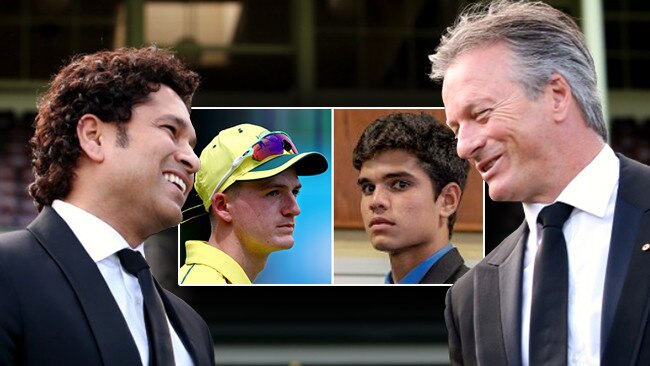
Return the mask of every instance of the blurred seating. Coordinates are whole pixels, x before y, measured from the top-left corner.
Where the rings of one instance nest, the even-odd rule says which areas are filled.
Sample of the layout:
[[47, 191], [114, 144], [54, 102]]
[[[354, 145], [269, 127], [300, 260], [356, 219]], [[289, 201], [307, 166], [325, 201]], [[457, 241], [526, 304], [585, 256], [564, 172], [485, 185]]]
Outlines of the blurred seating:
[[14, 115], [12, 111], [3, 110], [1, 111], [0, 112], [0, 135], [5, 135], [5, 132], [9, 130], [13, 127], [15, 123], [15, 119]]
[[633, 118], [625, 117], [627, 118], [617, 118], [612, 121], [611, 125], [610, 138], [612, 147], [615, 152], [620, 152], [628, 157], [639, 161], [650, 166], [650, 119], [641, 120], [637, 120]]
[[0, 166], [0, 230], [9, 230], [24, 227], [36, 217], [37, 212], [27, 191], [27, 187], [33, 180], [30, 163], [30, 151], [27, 143], [33, 132], [34, 113], [26, 113], [18, 118], [12, 111], [0, 111], [0, 154], [2, 158]]

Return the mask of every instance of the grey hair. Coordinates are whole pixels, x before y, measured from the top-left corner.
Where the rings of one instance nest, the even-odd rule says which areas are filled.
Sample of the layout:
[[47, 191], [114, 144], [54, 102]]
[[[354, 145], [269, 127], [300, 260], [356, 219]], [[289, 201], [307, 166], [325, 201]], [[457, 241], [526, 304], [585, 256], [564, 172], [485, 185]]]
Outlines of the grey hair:
[[589, 127], [596, 131], [603, 139], [607, 141], [607, 131], [597, 86], [597, 78], [594, 64], [581, 31], [573, 19], [561, 11], [541, 2], [498, 0], [487, 4], [473, 4], [463, 11], [452, 26], [447, 29], [434, 53], [429, 56], [432, 66], [430, 77], [435, 81], [442, 81], [446, 72], [457, 57], [474, 48], [492, 43], [505, 42], [513, 52], [516, 71], [512, 73], [513, 79], [523, 87], [529, 98], [535, 99], [555, 72], [566, 79]]

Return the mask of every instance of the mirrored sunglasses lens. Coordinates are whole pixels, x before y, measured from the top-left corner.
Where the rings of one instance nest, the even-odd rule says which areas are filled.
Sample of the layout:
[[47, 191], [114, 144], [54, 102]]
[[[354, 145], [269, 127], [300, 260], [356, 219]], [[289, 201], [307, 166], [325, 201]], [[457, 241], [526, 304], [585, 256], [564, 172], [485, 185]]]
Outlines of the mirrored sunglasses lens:
[[253, 157], [256, 161], [261, 161], [271, 156], [283, 154], [285, 151], [297, 154], [297, 150], [295, 146], [287, 136], [283, 134], [269, 134], [253, 146], [254, 150]]

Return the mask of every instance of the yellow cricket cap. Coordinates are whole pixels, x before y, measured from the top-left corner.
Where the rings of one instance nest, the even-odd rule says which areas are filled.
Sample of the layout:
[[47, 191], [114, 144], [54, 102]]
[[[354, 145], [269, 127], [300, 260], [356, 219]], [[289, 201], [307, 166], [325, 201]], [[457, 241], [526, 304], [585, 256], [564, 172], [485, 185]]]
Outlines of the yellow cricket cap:
[[[271, 132], [264, 128], [253, 124], [241, 124], [221, 131], [203, 150], [200, 156], [201, 167], [195, 175], [194, 187], [203, 202], [204, 207], [207, 212], [211, 204], [212, 195], [217, 192], [222, 192], [237, 181], [261, 179], [276, 175], [290, 167], [295, 167], [297, 175], [316, 175], [325, 172], [329, 166], [325, 157], [317, 152], [296, 153], [296, 149], [286, 133], [279, 131]], [[265, 137], [273, 134], [285, 135], [283, 153], [271, 154], [260, 161], [253, 158], [252, 147], [260, 142]]]

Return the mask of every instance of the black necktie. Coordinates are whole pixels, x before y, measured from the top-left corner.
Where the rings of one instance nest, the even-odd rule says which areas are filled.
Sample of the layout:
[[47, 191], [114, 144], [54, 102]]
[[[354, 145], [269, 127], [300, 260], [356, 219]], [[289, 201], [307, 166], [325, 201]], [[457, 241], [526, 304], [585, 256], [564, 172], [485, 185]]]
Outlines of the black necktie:
[[567, 361], [568, 317], [568, 259], [565, 239], [561, 229], [574, 208], [564, 203], [558, 202], [541, 210], [537, 222], [543, 226], [541, 233], [542, 240], [537, 252], [535, 260], [533, 279], [530, 324], [529, 349], [529, 366], [552, 365], [566, 365]]
[[160, 366], [165, 365], [174, 365], [173, 349], [168, 325], [162, 301], [156, 289], [148, 264], [139, 252], [129, 249], [122, 249], [117, 254], [124, 269], [138, 279], [142, 291], [144, 302], [144, 310], [149, 341], [150, 355], [150, 365]]

